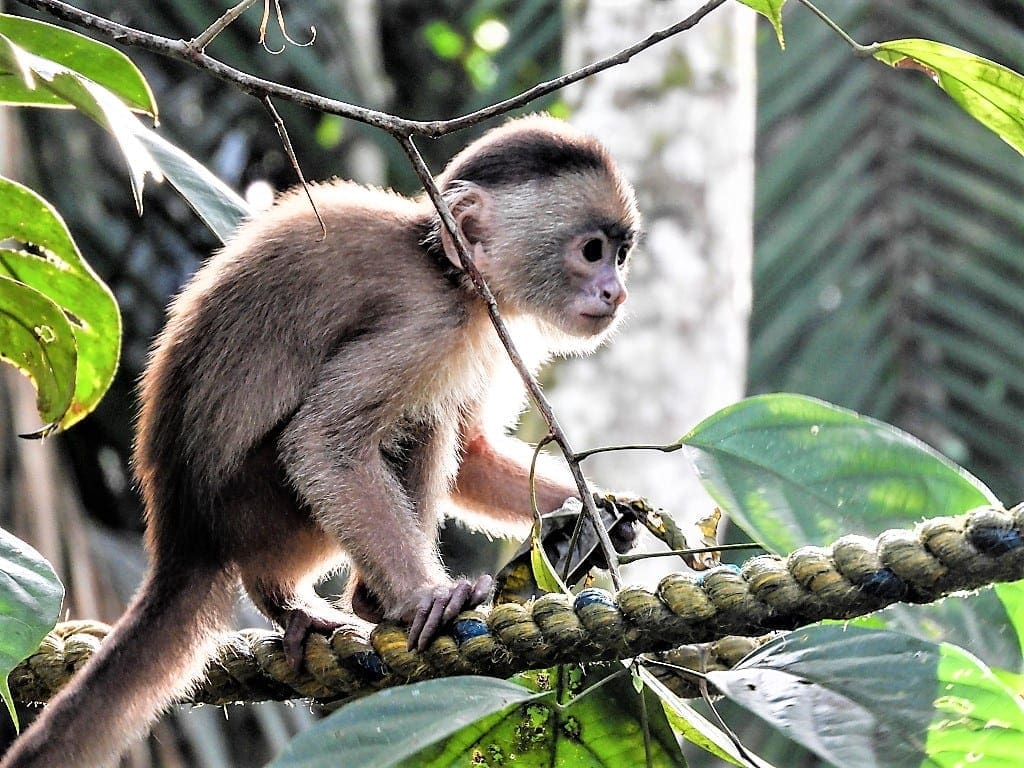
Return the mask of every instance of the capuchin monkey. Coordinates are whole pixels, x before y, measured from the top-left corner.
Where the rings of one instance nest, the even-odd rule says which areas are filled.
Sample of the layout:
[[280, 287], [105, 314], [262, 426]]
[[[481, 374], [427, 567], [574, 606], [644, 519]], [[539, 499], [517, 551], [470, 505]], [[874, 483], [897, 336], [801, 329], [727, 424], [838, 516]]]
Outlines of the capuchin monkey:
[[[285, 194], [272, 209], [251, 219], [192, 279], [173, 302], [143, 378], [134, 465], [145, 503], [150, 571], [127, 611], [92, 659], [15, 743], [0, 768], [111, 765], [200, 675], [231, 612], [238, 582], [260, 610], [283, 628], [286, 657], [298, 669], [309, 632], [328, 633], [352, 619], [313, 592], [316, 581], [345, 564], [350, 568], [349, 608], [367, 620], [407, 623], [410, 648], [422, 649], [461, 611], [481, 604], [491, 591], [491, 577], [452, 580], [441, 563], [436, 542], [439, 524], [448, 509], [491, 532], [523, 531], [531, 521], [528, 447], [504, 434], [523, 406], [522, 388], [451, 240], [430, 202], [337, 180], [309, 190], [326, 226], [326, 237], [302, 191]], [[629, 259], [640, 221], [633, 192], [601, 144], [550, 116], [530, 116], [492, 130], [454, 157], [437, 182], [521, 352], [534, 371], [552, 355], [589, 353], [603, 341], [621, 317]], [[553, 462], [536, 476], [536, 498], [542, 514], [579, 494], [566, 471], [557, 472]], [[637, 532], [625, 525], [615, 546], [628, 550]]]

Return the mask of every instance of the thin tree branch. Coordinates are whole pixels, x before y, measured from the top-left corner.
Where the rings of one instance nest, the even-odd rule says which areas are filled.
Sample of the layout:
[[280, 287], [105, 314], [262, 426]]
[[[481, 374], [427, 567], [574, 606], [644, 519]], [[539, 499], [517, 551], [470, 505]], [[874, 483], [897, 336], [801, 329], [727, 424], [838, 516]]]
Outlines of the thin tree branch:
[[93, 30], [121, 44], [138, 47], [192, 64], [258, 98], [269, 96], [286, 100], [314, 110], [349, 118], [387, 131], [396, 137], [418, 135], [438, 137], [475, 125], [489, 118], [501, 115], [609, 68], [626, 63], [635, 55], [670, 37], [692, 28], [712, 11], [724, 4], [726, 0], [710, 0], [682, 21], [653, 33], [643, 40], [573, 72], [537, 85], [515, 96], [477, 111], [448, 120], [414, 121], [293, 88], [246, 73], [211, 57], [188, 41], [173, 39], [138, 30], [77, 8], [60, 0], [15, 0], [20, 3], [81, 27]]
[[572, 457], [577, 461], [581, 461], [594, 455], [610, 452], [633, 450], [644, 450], [657, 451], [665, 453], [671, 453], [679, 450], [684, 446], [679, 442], [665, 445], [651, 444], [633, 444], [613, 446], [604, 446], [583, 451], [576, 454]]
[[266, 96], [261, 99], [263, 104], [270, 114], [287, 155], [308, 199], [320, 226], [322, 235], [321, 240], [325, 239], [327, 235], [327, 228], [314, 201], [308, 184], [298, 160], [284, 122], [277, 111], [270, 97]]

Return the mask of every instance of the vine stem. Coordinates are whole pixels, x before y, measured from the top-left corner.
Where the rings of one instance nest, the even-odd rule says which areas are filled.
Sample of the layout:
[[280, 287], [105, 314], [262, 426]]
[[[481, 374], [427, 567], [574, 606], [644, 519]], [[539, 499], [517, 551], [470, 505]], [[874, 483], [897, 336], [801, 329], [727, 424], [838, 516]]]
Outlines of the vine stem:
[[644, 450], [657, 451], [665, 453], [671, 453], [679, 450], [683, 447], [683, 443], [674, 443], [666, 445], [648, 444], [633, 444], [599, 447], [580, 452], [573, 455], [573, 459], [580, 461], [595, 455], [610, 452], [638, 450]]
[[624, 565], [632, 562], [655, 558], [674, 556], [684, 557], [695, 554], [713, 553], [755, 549], [763, 550], [764, 546], [754, 543], [740, 543], [738, 544], [725, 544], [699, 548], [694, 548], [653, 552], [642, 552], [634, 554], [626, 554], [618, 556], [619, 563]]

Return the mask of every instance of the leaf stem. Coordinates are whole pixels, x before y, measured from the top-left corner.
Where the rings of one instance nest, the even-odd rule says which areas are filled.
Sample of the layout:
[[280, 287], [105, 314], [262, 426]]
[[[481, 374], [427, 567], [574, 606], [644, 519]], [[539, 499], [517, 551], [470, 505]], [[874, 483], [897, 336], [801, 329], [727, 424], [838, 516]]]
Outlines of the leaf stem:
[[671, 550], [620, 555], [618, 557], [619, 563], [623, 565], [633, 562], [653, 558], [675, 556], [685, 557], [693, 554], [714, 553], [728, 551], [736, 551], [754, 549], [765, 549], [762, 545], [754, 543], [740, 543], [736, 544], [725, 544], [699, 548]]
[[634, 450], [649, 450], [670, 453], [678, 450], [682, 448], [682, 443], [674, 443], [666, 445], [646, 444], [632, 444], [613, 446], [604, 446], [584, 451], [574, 454], [572, 458], [576, 461], [581, 461], [594, 455], [608, 452]]
[[850, 36], [835, 22], [809, 0], [798, 0], [846, 42], [854, 51], [859, 56], [865, 56], [872, 55], [877, 49], [877, 44], [870, 45], [866, 46], [858, 43]]

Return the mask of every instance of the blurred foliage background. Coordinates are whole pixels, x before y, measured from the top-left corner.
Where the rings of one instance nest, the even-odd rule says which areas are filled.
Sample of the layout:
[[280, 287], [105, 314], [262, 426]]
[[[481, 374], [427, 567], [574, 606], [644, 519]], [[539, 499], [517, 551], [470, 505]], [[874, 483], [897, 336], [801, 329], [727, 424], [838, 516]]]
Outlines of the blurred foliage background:
[[[856, 58], [828, 29], [791, 3], [786, 16], [787, 51], [781, 52], [766, 26], [759, 40], [757, 219], [749, 391], [786, 390], [814, 395], [902, 426], [971, 470], [1009, 504], [1024, 499], [1024, 185], [1019, 156], [963, 114], [917, 72], [897, 72]], [[380, 0], [378, 26], [361, 25], [362, 4], [325, 0], [284, 5], [290, 35], [301, 42], [315, 24], [317, 43], [271, 56], [256, 43], [259, 13], [253, 9], [215, 41], [209, 52], [247, 71], [319, 93], [417, 118], [447, 118], [482, 106], [559, 73], [563, 9], [557, 0]], [[106, 136], [80, 115], [39, 110], [21, 113], [24, 178], [62, 212], [86, 257], [114, 290], [125, 315], [125, 352], [117, 381], [97, 413], [59, 439], [73, 466], [75, 487], [91, 517], [106, 529], [141, 531], [141, 511], [127, 464], [132, 434], [133, 389], [169, 297], [214, 246], [214, 240], [172, 191], [148, 185], [145, 216], [136, 216], [120, 159]], [[258, 102], [182, 64], [129, 50], [155, 89], [164, 133], [253, 200], [296, 182], [268, 114]], [[821, 0], [820, 5], [862, 42], [905, 36], [929, 36], [1024, 70], [1024, 5], [1006, 0]], [[278, 103], [307, 178], [354, 177], [412, 192], [414, 185], [406, 160], [390, 139], [366, 128]], [[303, 718], [301, 708], [254, 716], [232, 714], [233, 729], [180, 724], [187, 745], [180, 754], [167, 747], [151, 747], [153, 765], [259, 765]], [[155, 0], [145, 5], [93, 0], [82, 5], [121, 22], [172, 37], [193, 37], [230, 3], [200, 4], [190, 0]], [[420, 146], [434, 169], [473, 136], [464, 133]], [[272, 24], [268, 44], [274, 49], [282, 43]], [[534, 106], [565, 112], [557, 100]]]
[[[867, 62], [858, 62], [829, 29], [794, 7], [786, 17], [787, 50], [782, 53], [766, 33], [760, 39], [754, 291], [749, 391], [791, 391], [814, 395], [901, 426], [978, 475], [1008, 505], [1024, 499], [1024, 260], [1024, 182], [1019, 155], [965, 114], [918, 72], [891, 72]], [[1024, 67], [1024, 4], [994, 0], [952, 4], [934, 0], [888, 2], [836, 0], [819, 4], [861, 43], [904, 37], [923, 37], [953, 44], [1021, 71]]]

